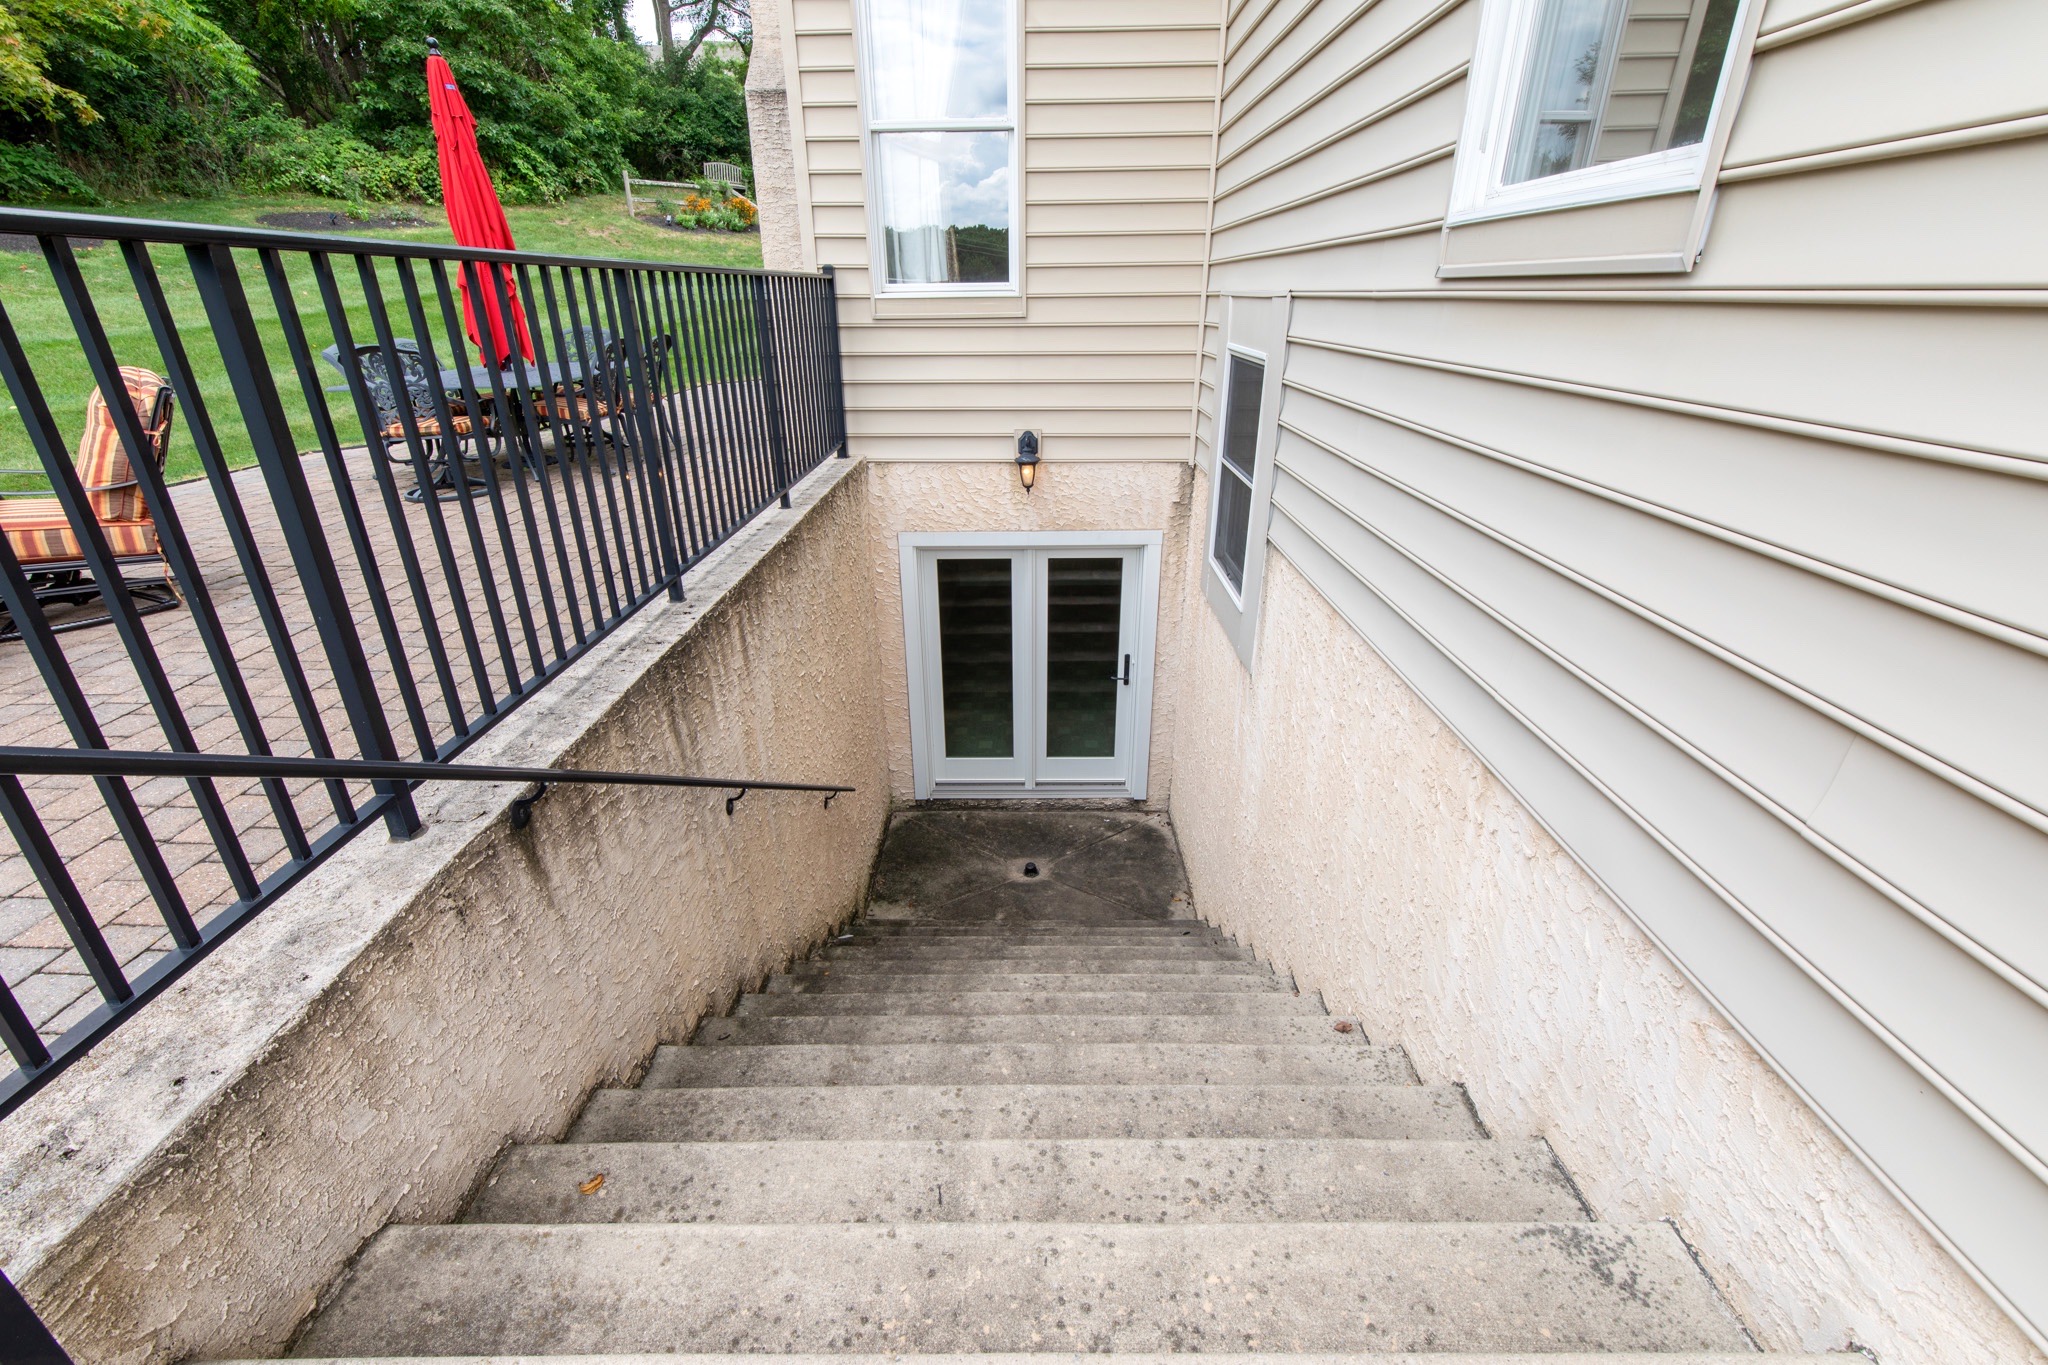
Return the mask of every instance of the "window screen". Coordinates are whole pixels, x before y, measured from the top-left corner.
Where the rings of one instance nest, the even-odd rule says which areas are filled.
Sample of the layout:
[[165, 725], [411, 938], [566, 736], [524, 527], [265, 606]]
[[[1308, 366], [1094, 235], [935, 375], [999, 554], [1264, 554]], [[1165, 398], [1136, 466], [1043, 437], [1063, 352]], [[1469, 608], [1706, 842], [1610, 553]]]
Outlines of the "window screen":
[[1234, 591], [1242, 592], [1249, 535], [1259, 436], [1262, 426], [1264, 363], [1232, 353], [1228, 360], [1223, 428], [1216, 468], [1217, 495], [1212, 540], [1212, 558]]

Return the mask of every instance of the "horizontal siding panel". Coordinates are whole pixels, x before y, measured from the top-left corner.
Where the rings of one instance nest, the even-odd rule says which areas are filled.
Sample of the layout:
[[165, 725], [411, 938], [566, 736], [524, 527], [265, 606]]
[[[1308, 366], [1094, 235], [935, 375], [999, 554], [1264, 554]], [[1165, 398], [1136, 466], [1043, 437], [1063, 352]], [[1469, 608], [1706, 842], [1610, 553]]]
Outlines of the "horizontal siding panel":
[[1319, 0], [1253, 0], [1238, 7], [1229, 25], [1224, 72], [1225, 82], [1233, 86], [1241, 82], [1246, 72], [1262, 64], [1268, 56], [1274, 43], [1286, 32], [1309, 19]]
[[811, 169], [815, 172], [859, 172], [863, 166], [863, 148], [859, 139], [834, 140], [812, 137], [806, 140], [807, 155]]
[[1213, 100], [1215, 89], [1214, 66], [1152, 67], [1134, 64], [1107, 68], [1038, 68], [1024, 72], [1024, 89], [1027, 101], [1067, 101], [1094, 104], [1107, 98]]
[[1185, 296], [1181, 305], [1191, 317], [1194, 294], [1201, 288], [1202, 266], [1193, 265], [1031, 266], [1027, 286], [1034, 298], [1049, 295], [1070, 295], [1097, 299], [1099, 310], [1118, 306], [1108, 303], [1121, 294], [1177, 294]]
[[1027, 132], [1039, 136], [1062, 135], [1122, 136], [1166, 133], [1199, 135], [1206, 140], [1214, 130], [1214, 102], [1203, 98], [1177, 101], [1098, 103], [1069, 102], [1028, 104], [1026, 114]]
[[[1372, 464], [1382, 470], [1785, 682], [2040, 811], [2048, 811], [2048, 728], [2034, 722], [2048, 681], [2048, 661], [1932, 617], [1495, 461], [1361, 417], [1372, 426]], [[1969, 705], [1959, 707], [1954, 679], [1969, 679]], [[1355, 437], [1332, 442], [1348, 450], [1359, 443]]]
[[[2048, 85], [2041, 66], [2048, 49], [2048, 5], [2038, 0], [1940, 0], [1913, 5], [1761, 54], [1754, 63], [1727, 155], [1733, 166], [2048, 113]], [[1951, 73], [1951, 78], [1930, 78], [1931, 73]]]
[[[2048, 1214], [2048, 1188], [1870, 1030], [1666, 851], [1664, 843], [1704, 849], [1710, 862], [1751, 863], [1775, 902], [1772, 874], [1817, 860], [1709, 773], [1393, 552], [1362, 536], [1342, 561], [1312, 534], [1341, 538], [1341, 518], [1322, 504], [1320, 525], [1304, 530], [1292, 515], [1276, 516], [1274, 541], [1432, 703], [1579, 857], [1600, 872], [1657, 941], [1697, 979], [1779, 1065], [1944, 1227], [1973, 1246], [1980, 1270], [2025, 1307], [2044, 1308], [2034, 1230]], [[1645, 774], [1611, 796], [1558, 756], [1562, 750], [1603, 773]], [[1798, 895], [1809, 878], [1794, 875], [1782, 884]], [[1491, 696], [1474, 679], [1484, 677], [1502, 690]], [[1428, 635], [1410, 622], [1429, 620]]]
[[[1379, 0], [1292, 73], [1276, 77], [1253, 98], [1244, 99], [1248, 87], [1268, 80], [1261, 74], [1225, 100], [1222, 143], [1229, 153], [1298, 117], [1304, 108], [1334, 101], [1360, 109], [1376, 107], [1404, 93], [1397, 81], [1378, 80], [1379, 68], [1394, 51], [1444, 25], [1446, 18], [1460, 12], [1455, 0]], [[1469, 0], [1461, 8], [1477, 8]]]
[[2041, 223], [2048, 218], [2048, 139], [2035, 139], [1723, 185], [1699, 269], [1689, 279], [1693, 287], [1733, 286], [2048, 288], [2048, 253], [2041, 250]]
[[[820, 234], [816, 242], [817, 260], [821, 265], [830, 264], [837, 270], [865, 270], [870, 265], [866, 237], [852, 236], [831, 236]], [[844, 279], [838, 282], [842, 289], [848, 287]]]
[[1142, 354], [1176, 351], [1185, 355], [1195, 333], [1192, 309], [1178, 325], [1155, 326], [1115, 325], [1081, 327], [1055, 325], [1037, 315], [1038, 304], [1034, 300], [1032, 326], [944, 324], [897, 322], [888, 326], [850, 331], [842, 339], [842, 350], [848, 357], [856, 353], [888, 354], [905, 360], [922, 353], [941, 361], [950, 356], [1072, 356]]
[[[1048, 236], [1034, 229], [1025, 242], [1031, 266], [1052, 265], [1139, 263], [1144, 264], [1178, 263], [1199, 267], [1204, 258], [1205, 237], [1200, 231], [1174, 234], [1151, 233], [1083, 234]], [[1146, 216], [1142, 207], [1134, 206], [1118, 217], [1126, 221], [1142, 221]]]
[[[1761, 31], [1768, 35], [1787, 28], [1827, 16], [1837, 15], [1844, 11], [1854, 11], [1868, 0], [1768, 0]], [[1904, 4], [1927, 3], [1930, 0], [1898, 0]]]
[[817, 34], [799, 34], [796, 40], [797, 67], [807, 70], [825, 67], [852, 69], [855, 63], [855, 44], [851, 32]]
[[1119, 0], [1115, 5], [1107, 5], [1098, 0], [1025, 0], [1026, 25], [1037, 27], [1087, 28], [1093, 26], [1116, 26], [1135, 27], [1200, 24], [1215, 26], [1221, 22], [1221, 5], [1214, 0]]
[[[1340, 146], [1359, 132], [1423, 97], [1448, 87], [1451, 112], [1435, 111], [1430, 132], [1417, 133], [1419, 147], [1455, 139], [1462, 127], [1464, 92], [1462, 77], [1472, 54], [1476, 25], [1470, 8], [1458, 11], [1389, 54], [1341, 98], [1323, 101], [1301, 110], [1267, 136], [1254, 141], [1239, 137], [1223, 156], [1218, 185], [1234, 188], [1328, 142]], [[1348, 177], [1340, 165], [1325, 168], [1323, 183], [1333, 183]]]
[[1175, 137], [1164, 135], [1110, 139], [1067, 137], [1030, 138], [1026, 141], [1024, 163], [1027, 172], [1075, 169], [1115, 170], [1157, 168], [1199, 168], [1206, 189], [1211, 144], [1207, 132]]
[[1211, 27], [1185, 29], [1156, 29], [1125, 32], [1049, 31], [1026, 31], [1023, 51], [1026, 64], [1035, 67], [1093, 67], [1123, 63], [1131, 65], [1200, 64], [1207, 66], [1213, 79], [1213, 66], [1218, 54], [1218, 32]]
[[[1219, 186], [1217, 216], [1218, 223], [1234, 222], [1255, 214], [1289, 215], [1298, 212], [1315, 212], [1335, 201], [1327, 197], [1328, 190], [1455, 144], [1464, 103], [1463, 83], [1457, 83], [1427, 96], [1373, 124], [1282, 169], [1247, 184], [1235, 183], [1226, 191]], [[1326, 195], [1303, 206], [1298, 201], [1314, 195]], [[1441, 213], [1444, 203], [1437, 203], [1430, 212]], [[1312, 236], [1334, 235], [1321, 231]]]
[[847, 377], [847, 405], [865, 410], [927, 408], [952, 412], [1038, 407], [1046, 411], [1167, 410], [1188, 408], [1194, 395], [1192, 382], [1132, 382], [1109, 379], [1058, 378], [1027, 384], [1010, 375], [991, 379], [951, 378], [944, 382], [895, 377], [881, 382]]
[[1345, 291], [1413, 288], [1419, 278], [1432, 279], [1440, 255], [1440, 235], [1432, 228], [1309, 253], [1211, 264], [1211, 287], [1219, 292], [1269, 295], [1302, 289], [1303, 279], [1311, 279], [1315, 290]]
[[1096, 383], [1144, 381], [1175, 383], [1182, 401], [1189, 401], [1195, 379], [1195, 358], [1185, 349], [1160, 352], [1110, 352], [1095, 349], [1086, 353], [1009, 351], [979, 354], [844, 353], [843, 364], [847, 384], [917, 383], [930, 381], [1043, 383], [1077, 381]]
[[1302, 6], [1297, 0], [1287, 0], [1272, 13], [1264, 17], [1231, 56], [1225, 72], [1225, 119], [1235, 120], [1285, 78], [1289, 68], [1305, 64], [1316, 50], [1342, 41], [1344, 33], [1382, 0], [1339, 0]]
[[[850, 437], [852, 453], [872, 460], [949, 462], [967, 460], [1012, 461], [1015, 453], [1011, 432], [985, 435], [940, 436], [870, 434]], [[1058, 463], [1153, 461], [1184, 462], [1189, 439], [1183, 434], [1132, 436], [1047, 433], [1047, 464], [1041, 467], [1041, 480], [1055, 479]]]
[[1212, 254], [1221, 260], [1250, 253], [1378, 232], [1405, 225], [1440, 219], [1448, 199], [1452, 169], [1450, 158], [1439, 158], [1291, 212], [1257, 219], [1214, 233]]
[[813, 206], [831, 204], [857, 206], [865, 214], [862, 174], [857, 169], [852, 171], [821, 172], [813, 171], [809, 178]]
[[2041, 358], [2048, 355], [2048, 310], [1985, 308], [1889, 310], [1858, 307], [1736, 305], [1711, 307], [1643, 302], [1451, 300], [1410, 298], [1375, 301], [1369, 308], [1338, 300], [1306, 300], [1296, 308], [1295, 333], [1381, 351], [1423, 357], [1945, 444], [2048, 458], [2048, 400], [2042, 392]]
[[1114, 296], [1107, 291], [1092, 294], [1086, 290], [1070, 296], [1057, 296], [1039, 292], [1035, 289], [1029, 300], [1029, 321], [1034, 326], [1074, 323], [1095, 324], [1110, 322], [1126, 324], [1177, 323], [1192, 326], [1197, 316], [1197, 300], [1193, 289], [1155, 294]]
[[2012, 626], [2048, 634], [2048, 580], [2040, 572], [2039, 528], [2048, 522], [2048, 484], [1924, 460], [1885, 455], [1831, 441], [1770, 431], [1378, 360], [1321, 353], [1297, 342], [1293, 355], [1303, 381], [1350, 401], [1436, 430], [1454, 427], [1463, 438], [1595, 486]]
[[1032, 234], [1084, 233], [1102, 230], [1108, 213], [1126, 217], [1131, 224], [1163, 233], [1182, 232], [1203, 233], [1207, 228], [1208, 205], [1201, 201], [1158, 201], [1134, 200], [1125, 203], [1089, 204], [1058, 202], [1032, 202], [1029, 207], [1029, 221]]
[[841, 70], [801, 70], [798, 74], [800, 98], [805, 105], [856, 103], [860, 97], [858, 76], [856, 72]]
[[960, 435], [1001, 435], [1008, 440], [1016, 430], [1027, 428], [1042, 429], [1050, 435], [1063, 433], [1119, 436], [1176, 435], [1185, 442], [1188, 427], [1187, 410], [1081, 410], [1026, 406], [940, 410], [857, 409], [849, 405], [846, 413], [850, 431], [859, 434], [885, 434], [931, 436]]
[[812, 216], [816, 231], [821, 234], [845, 235], [849, 234], [865, 236], [867, 229], [867, 215], [864, 207], [857, 204], [835, 204], [814, 204]]
[[792, 0], [790, 11], [793, 27], [800, 33], [824, 30], [850, 31], [853, 24], [853, 7], [849, 0]]
[[1164, 169], [1079, 170], [1029, 170], [1024, 180], [1029, 203], [1052, 201], [1091, 203], [1128, 203], [1160, 198], [1206, 203], [1209, 189], [1209, 171], [1203, 167]]
[[857, 138], [863, 135], [864, 125], [858, 109], [848, 105], [808, 106], [805, 111], [805, 131], [807, 139], [834, 138]]

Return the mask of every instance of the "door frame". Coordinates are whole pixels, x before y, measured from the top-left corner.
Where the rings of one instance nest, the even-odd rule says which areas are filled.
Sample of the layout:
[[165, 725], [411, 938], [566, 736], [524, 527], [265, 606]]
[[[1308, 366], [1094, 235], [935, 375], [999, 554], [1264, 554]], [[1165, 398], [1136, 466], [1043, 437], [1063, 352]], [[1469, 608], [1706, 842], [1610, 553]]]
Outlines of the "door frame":
[[[915, 799], [1102, 796], [1143, 800], [1147, 792], [1163, 532], [1157, 531], [1103, 531], [902, 533], [898, 536]], [[1133, 654], [1131, 761], [1129, 782], [1046, 782], [1027, 778], [1022, 785], [934, 791], [930, 745], [939, 702], [929, 683], [934, 658], [928, 648], [928, 618], [921, 590], [921, 551], [965, 549], [1009, 551], [1060, 550], [1138, 551], [1138, 612]]]

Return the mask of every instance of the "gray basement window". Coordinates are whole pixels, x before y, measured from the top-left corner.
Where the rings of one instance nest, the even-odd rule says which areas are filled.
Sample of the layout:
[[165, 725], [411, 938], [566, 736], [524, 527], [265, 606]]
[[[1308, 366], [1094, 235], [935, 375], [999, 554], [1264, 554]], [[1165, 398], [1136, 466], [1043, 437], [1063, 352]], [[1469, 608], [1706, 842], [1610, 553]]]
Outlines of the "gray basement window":
[[1257, 475], [1257, 449], [1262, 423], [1261, 408], [1265, 374], [1264, 363], [1233, 351], [1229, 356], [1222, 438], [1216, 472], [1216, 504], [1212, 530], [1212, 559], [1235, 595], [1242, 597], [1255, 482]]

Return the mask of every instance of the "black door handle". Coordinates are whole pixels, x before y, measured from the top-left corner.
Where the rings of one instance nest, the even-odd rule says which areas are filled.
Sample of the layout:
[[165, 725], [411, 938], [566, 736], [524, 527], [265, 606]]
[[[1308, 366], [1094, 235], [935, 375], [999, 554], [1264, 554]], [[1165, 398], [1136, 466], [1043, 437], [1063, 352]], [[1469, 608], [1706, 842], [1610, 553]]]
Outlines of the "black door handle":
[[1129, 686], [1131, 681], [1130, 673], [1131, 665], [1131, 655], [1127, 652], [1123, 657], [1123, 670], [1120, 678], [1116, 675], [1112, 674], [1112, 681], [1120, 681], [1122, 685]]

